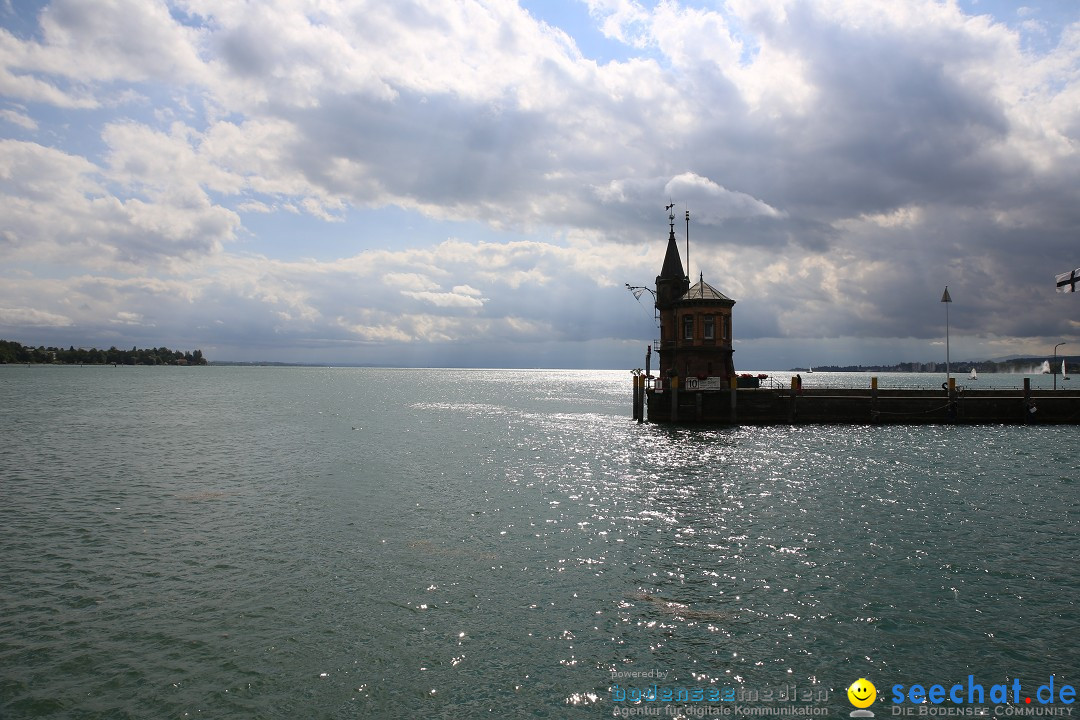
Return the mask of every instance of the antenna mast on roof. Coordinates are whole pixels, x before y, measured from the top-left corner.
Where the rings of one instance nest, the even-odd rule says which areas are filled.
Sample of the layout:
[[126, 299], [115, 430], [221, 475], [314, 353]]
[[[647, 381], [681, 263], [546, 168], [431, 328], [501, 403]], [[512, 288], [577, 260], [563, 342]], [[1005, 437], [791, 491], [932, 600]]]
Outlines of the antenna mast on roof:
[[688, 281], [690, 276], [689, 243], [689, 226], [690, 214], [688, 208], [685, 212], [686, 230], [686, 255], [687, 257], [686, 264], [687, 275]]

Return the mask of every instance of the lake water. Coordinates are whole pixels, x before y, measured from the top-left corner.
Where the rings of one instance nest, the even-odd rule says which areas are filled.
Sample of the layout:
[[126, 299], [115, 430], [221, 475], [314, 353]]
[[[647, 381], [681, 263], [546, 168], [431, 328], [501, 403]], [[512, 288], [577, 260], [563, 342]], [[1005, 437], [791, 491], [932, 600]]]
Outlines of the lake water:
[[[1020, 682], [1026, 699], [1053, 676], [1056, 689], [1080, 680], [1078, 426], [667, 428], [632, 423], [628, 372], [209, 367], [200, 368], [18, 367], [0, 369], [0, 718], [340, 718], [607, 717], [654, 711], [666, 717], [698, 717], [739, 707], [781, 712], [806, 692], [812, 713], [847, 717], [847, 686], [864, 676], [878, 687], [877, 717], [891, 716], [893, 685]], [[736, 701], [631, 703], [618, 695], [651, 686], [739, 692]], [[803, 382], [869, 385], [869, 377], [815, 373]], [[1019, 386], [1019, 375], [985, 379]], [[882, 375], [882, 387], [913, 380]]]

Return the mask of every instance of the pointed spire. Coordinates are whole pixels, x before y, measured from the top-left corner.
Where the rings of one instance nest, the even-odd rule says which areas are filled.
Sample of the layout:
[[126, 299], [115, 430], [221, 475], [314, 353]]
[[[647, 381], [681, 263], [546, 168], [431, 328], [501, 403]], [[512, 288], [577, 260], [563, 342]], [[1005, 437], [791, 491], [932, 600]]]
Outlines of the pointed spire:
[[682, 262], [672, 224], [672, 228], [668, 239], [668, 243], [660, 277], [667, 279], [684, 279], [685, 275], [683, 271]]

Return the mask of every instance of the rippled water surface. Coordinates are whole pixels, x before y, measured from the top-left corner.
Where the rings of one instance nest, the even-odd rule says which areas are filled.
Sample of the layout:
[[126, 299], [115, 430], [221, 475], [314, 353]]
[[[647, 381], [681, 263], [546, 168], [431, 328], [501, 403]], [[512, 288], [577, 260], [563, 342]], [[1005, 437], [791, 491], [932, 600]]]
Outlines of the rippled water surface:
[[951, 684], [973, 674], [987, 686], [1017, 678], [1030, 690], [1050, 679], [1079, 684], [1080, 509], [1076, 466], [1080, 427], [836, 427], [671, 429], [631, 423], [628, 372], [237, 368], [0, 367], [0, 717], [153, 718], [210, 717], [611, 717], [613, 671], [663, 671], [667, 685], [819, 690], [832, 716], [851, 711], [844, 690], [860, 675], [874, 680], [881, 695], [894, 683]]

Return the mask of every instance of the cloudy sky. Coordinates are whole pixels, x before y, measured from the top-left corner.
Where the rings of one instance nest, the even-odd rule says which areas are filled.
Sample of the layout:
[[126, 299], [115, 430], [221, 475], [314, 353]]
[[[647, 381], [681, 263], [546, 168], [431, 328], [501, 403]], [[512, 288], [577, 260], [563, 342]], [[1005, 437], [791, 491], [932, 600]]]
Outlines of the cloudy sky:
[[1080, 266], [1080, 4], [1074, 0], [956, 0], [662, 0], [236, 0], [0, 0], [0, 337], [30, 344], [198, 347], [211, 359], [439, 366], [635, 368], [656, 333], [648, 294], [638, 301], [623, 285], [653, 285], [669, 232], [664, 205], [675, 202], [681, 247], [684, 209], [691, 210], [690, 270], [735, 299], [736, 366], [743, 369], [944, 359], [942, 289], [948, 284], [953, 359], [1048, 353], [1057, 341], [1080, 354], [1080, 296], [1054, 293], [1054, 275]]

